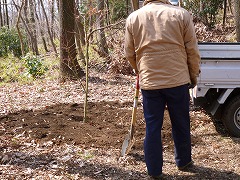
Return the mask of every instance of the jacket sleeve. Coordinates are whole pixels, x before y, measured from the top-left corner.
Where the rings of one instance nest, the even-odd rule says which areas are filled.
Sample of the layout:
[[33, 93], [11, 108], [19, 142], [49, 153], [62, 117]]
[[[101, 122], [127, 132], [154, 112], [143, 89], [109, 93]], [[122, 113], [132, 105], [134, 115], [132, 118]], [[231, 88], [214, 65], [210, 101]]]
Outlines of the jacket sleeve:
[[126, 58], [130, 63], [133, 69], [135, 69], [137, 72], [136, 56], [134, 44], [134, 42], [131, 26], [129, 17], [126, 22], [125, 34], [124, 49], [124, 54]]
[[194, 27], [191, 15], [188, 13], [184, 14], [187, 15], [184, 20], [185, 24], [184, 33], [184, 39], [185, 47], [187, 55], [187, 60], [190, 78], [191, 79], [191, 83], [196, 85], [197, 81], [197, 77], [199, 76], [200, 70], [200, 64], [199, 66], [200, 60], [200, 56], [197, 41], [195, 30], [195, 27]]

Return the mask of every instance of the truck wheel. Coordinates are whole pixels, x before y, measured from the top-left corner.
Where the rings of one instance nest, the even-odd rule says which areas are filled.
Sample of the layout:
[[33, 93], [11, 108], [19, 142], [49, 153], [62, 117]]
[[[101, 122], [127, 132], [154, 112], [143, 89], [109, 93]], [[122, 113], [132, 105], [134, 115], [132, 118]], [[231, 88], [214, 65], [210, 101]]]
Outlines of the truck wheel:
[[223, 117], [223, 121], [224, 125], [228, 131], [231, 135], [236, 137], [240, 137], [240, 96], [238, 96], [231, 100], [227, 105], [225, 111], [224, 109]]

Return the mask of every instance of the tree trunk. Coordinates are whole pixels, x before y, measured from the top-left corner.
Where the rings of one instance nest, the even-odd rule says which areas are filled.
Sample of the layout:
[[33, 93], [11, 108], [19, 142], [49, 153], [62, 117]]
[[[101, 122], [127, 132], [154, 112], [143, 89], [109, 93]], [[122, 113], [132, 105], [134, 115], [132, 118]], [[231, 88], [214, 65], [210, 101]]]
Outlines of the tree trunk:
[[54, 12], [54, 8], [55, 0], [52, 0], [51, 3], [50, 8], [51, 6], [51, 32], [54, 39], [55, 37], [54, 24], [54, 19], [55, 17]]
[[227, 5], [227, 0], [224, 0], [224, 6], [223, 19], [223, 27], [225, 27], [226, 19]]
[[83, 76], [84, 74], [77, 60], [76, 53], [75, 35], [74, 31], [75, 27], [75, 21], [74, 12], [75, 4], [75, 0], [59, 0], [60, 16], [60, 66], [61, 76], [62, 80], [65, 80], [69, 78], [71, 79], [75, 78], [79, 78]]
[[35, 0], [29, 0], [30, 16], [31, 27], [32, 33], [32, 45], [34, 54], [39, 55], [38, 45], [37, 38], [37, 34], [36, 23], [34, 13], [35, 15], [35, 2], [32, 2]]
[[8, 9], [7, 0], [5, 0], [5, 14], [6, 22], [5, 26], [6, 24], [9, 29], [9, 20]]
[[85, 64], [85, 57], [83, 52], [82, 45], [85, 45], [85, 35], [84, 28], [81, 22], [81, 18], [79, 12], [77, 8], [75, 8], [75, 36], [76, 42], [79, 58], [80, 58], [82, 63]]
[[[54, 43], [51, 31], [48, 20], [47, 15], [45, 10], [44, 5], [42, 0], [40, 0], [40, 1], [42, 8], [44, 16], [46, 21], [48, 34], [52, 45], [54, 51], [56, 56], [57, 56], [57, 51], [55, 43]], [[68, 8], [66, 7], [65, 7], [66, 9]]]
[[[205, 25], [209, 26], [209, 23], [207, 15], [203, 13], [202, 17], [201, 18], [201, 19], [204, 24]], [[204, 0], [200, 0], [200, 12], [203, 12], [206, 7], [205, 2]]]
[[3, 27], [3, 22], [2, 9], [2, 1], [0, 0], [0, 28]]
[[[20, 18], [21, 19], [24, 26], [28, 35], [28, 38], [31, 44], [31, 48], [33, 47], [32, 44], [34, 37], [33, 39], [33, 35], [28, 25], [29, 25], [29, 23], [28, 18], [24, 20], [21, 14], [22, 8], [20, 12], [20, 9], [17, 5], [14, 0], [12, 0], [13, 3], [15, 7], [19, 14], [18, 15], [18, 23], [20, 22]], [[26, 1], [28, 0], [23, 0], [21, 6], [23, 9], [25, 14], [27, 12], [26, 9], [25, 5], [26, 6], [27, 5]], [[28, 24], [27, 22], [28, 20]]]
[[44, 48], [46, 52], [49, 52], [46, 41], [44, 33], [42, 24], [38, 14], [36, 10], [36, 3], [35, 5], [35, 15], [37, 22], [38, 28], [40, 33]]
[[[23, 0], [23, 1], [19, 9], [17, 20], [16, 26], [18, 33], [21, 46], [21, 52], [23, 57], [25, 54], [23, 40], [22, 35], [20, 30], [19, 25], [21, 14], [21, 12], [24, 6], [25, 2], [25, 0]], [[14, 5], [16, 6], [15, 2], [13, 0]], [[17, 10], [17, 7], [16, 8]]]
[[76, 33], [79, 33], [80, 39], [81, 44], [84, 45], [86, 44], [85, 39], [85, 31], [84, 26], [82, 22], [82, 18], [80, 14], [78, 9], [75, 8], [75, 12], [76, 16], [75, 21], [76, 19], [76, 26], [77, 30]]
[[25, 21], [28, 25], [29, 23], [29, 21], [28, 16], [29, 18], [27, 10], [28, 8], [28, 0], [24, 0], [24, 5], [23, 9]]
[[234, 0], [235, 17], [236, 27], [236, 38], [237, 42], [240, 42], [240, 1], [238, 0]]
[[135, 11], [135, 10], [139, 9], [139, 1], [137, 0], [131, 0], [133, 10]]
[[[104, 29], [103, 28], [99, 30], [98, 29], [98, 33], [99, 49], [100, 47], [99, 51], [99, 55], [103, 57], [107, 57], [109, 52], [108, 53], [108, 49], [105, 35]], [[99, 28], [104, 27], [104, 11], [103, 13], [104, 7], [104, 0], [98, 0], [97, 3], [98, 4], [97, 7], [98, 11], [97, 18], [97, 28]]]
[[85, 58], [82, 47], [80, 40], [81, 38], [80, 39], [80, 34], [78, 33], [78, 29], [75, 25], [75, 32], [76, 30], [75, 37], [76, 43], [78, 54], [79, 57], [82, 63], [85, 64]]
[[[89, 27], [89, 33], [93, 31], [93, 24], [94, 14], [93, 13], [89, 13], [89, 21], [88, 19], [89, 25], [88, 24]], [[88, 0], [88, 7], [89, 9], [93, 9], [93, 4], [92, 0]], [[89, 40], [92, 40], [93, 36], [91, 35]]]

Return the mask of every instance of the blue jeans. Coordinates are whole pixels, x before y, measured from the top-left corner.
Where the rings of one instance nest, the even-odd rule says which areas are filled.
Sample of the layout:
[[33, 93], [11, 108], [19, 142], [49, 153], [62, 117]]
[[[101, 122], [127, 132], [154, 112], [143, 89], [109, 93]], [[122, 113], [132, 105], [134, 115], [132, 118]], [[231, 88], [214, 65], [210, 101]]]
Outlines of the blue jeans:
[[184, 166], [191, 161], [191, 142], [190, 127], [189, 104], [189, 92], [188, 85], [177, 86], [179, 87], [154, 90], [142, 90], [143, 102], [144, 117], [146, 122], [146, 136], [144, 142], [144, 149], [145, 161], [147, 166], [148, 174], [155, 176], [162, 174], [163, 158], [162, 149], [161, 128], [162, 130], [163, 121], [165, 106], [167, 105], [171, 121], [172, 127], [172, 134], [174, 142], [175, 157], [176, 165], [179, 167]]

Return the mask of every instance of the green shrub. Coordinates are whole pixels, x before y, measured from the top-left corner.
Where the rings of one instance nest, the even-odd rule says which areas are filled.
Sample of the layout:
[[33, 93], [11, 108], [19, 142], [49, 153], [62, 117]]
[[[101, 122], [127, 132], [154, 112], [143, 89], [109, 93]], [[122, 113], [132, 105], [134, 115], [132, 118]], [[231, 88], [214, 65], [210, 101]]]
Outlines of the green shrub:
[[204, 23], [207, 27], [211, 28], [215, 25], [217, 20], [217, 16], [219, 11], [223, 6], [223, 0], [185, 0], [185, 4], [186, 4], [185, 8], [192, 12], [195, 18], [199, 20]]
[[[9, 29], [5, 27], [2, 27], [0, 30], [0, 45], [1, 43], [0, 50], [0, 57], [5, 57], [10, 53], [17, 57], [20, 57], [21, 55], [21, 46], [18, 34], [16, 30], [17, 29], [11, 28], [13, 29]], [[23, 38], [25, 53], [28, 49], [27, 46], [27, 41], [25, 36], [23, 36]]]
[[8, 56], [10, 57], [2, 58], [0, 58], [0, 84], [3, 83], [16, 82], [20, 80], [24, 79], [24, 66], [23, 68], [22, 63], [19, 62], [19, 59], [12, 57]]
[[27, 55], [22, 58], [22, 59], [24, 62], [25, 67], [27, 68], [28, 74], [29, 74], [34, 78], [39, 78], [43, 76], [46, 72], [48, 69], [45, 65], [44, 67], [43, 60], [38, 56], [33, 55], [29, 53]]
[[[119, 20], [120, 19], [125, 19], [128, 15], [128, 11], [129, 7], [127, 7], [126, 2], [125, 0], [120, 0], [116, 1], [114, 0], [110, 0], [110, 4], [111, 8], [110, 7], [111, 11], [110, 13], [111, 17], [111, 20], [114, 22]], [[129, 2], [130, 4], [130, 1]]]

